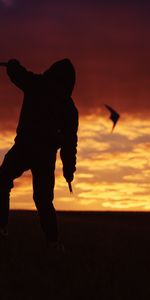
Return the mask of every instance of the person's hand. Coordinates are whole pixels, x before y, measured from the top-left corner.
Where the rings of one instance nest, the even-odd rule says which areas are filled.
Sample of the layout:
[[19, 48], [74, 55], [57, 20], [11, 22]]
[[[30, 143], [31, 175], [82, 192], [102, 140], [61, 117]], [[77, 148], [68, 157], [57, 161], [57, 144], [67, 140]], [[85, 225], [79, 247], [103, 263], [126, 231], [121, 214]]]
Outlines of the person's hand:
[[74, 177], [74, 175], [72, 174], [64, 174], [65, 180], [66, 178], [67, 183], [71, 183], [73, 181]]
[[7, 64], [9, 65], [13, 65], [20, 64], [18, 60], [16, 59], [10, 59]]

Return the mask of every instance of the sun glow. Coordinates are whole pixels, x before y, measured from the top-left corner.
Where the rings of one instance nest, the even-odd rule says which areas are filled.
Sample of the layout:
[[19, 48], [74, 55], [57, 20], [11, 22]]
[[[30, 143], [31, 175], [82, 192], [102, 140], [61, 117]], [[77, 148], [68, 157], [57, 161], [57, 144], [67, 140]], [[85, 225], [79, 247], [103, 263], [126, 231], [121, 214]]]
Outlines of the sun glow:
[[[111, 125], [106, 118], [98, 115], [82, 116], [80, 120], [77, 165], [77, 169], [73, 185], [74, 194], [70, 196], [67, 184], [62, 174], [62, 165], [58, 154], [56, 169], [55, 202], [56, 209], [71, 210], [144, 210], [142, 211], [150, 210], [149, 193], [150, 171], [150, 162], [149, 158], [150, 138], [148, 134], [150, 126], [150, 121], [124, 117], [120, 121], [113, 134], [110, 133]], [[36, 209], [32, 199], [32, 182], [30, 172], [26, 172], [23, 176], [15, 181], [15, 187], [12, 192], [12, 198], [11, 207], [16, 209], [21, 208]], [[11, 132], [3, 132], [0, 137], [1, 141], [0, 154], [1, 152], [1, 161], [5, 151], [12, 145], [13, 135]]]

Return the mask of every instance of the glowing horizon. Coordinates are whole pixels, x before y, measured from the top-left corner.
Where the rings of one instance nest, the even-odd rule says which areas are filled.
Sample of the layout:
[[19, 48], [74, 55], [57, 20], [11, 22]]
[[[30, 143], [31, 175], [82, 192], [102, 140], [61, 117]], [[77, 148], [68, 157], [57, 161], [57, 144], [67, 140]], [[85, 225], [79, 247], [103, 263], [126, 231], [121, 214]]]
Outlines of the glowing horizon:
[[[137, 210], [150, 211], [149, 192], [150, 171], [149, 169], [150, 165], [149, 158], [150, 136], [148, 135], [150, 123], [149, 119], [142, 121], [142, 127], [140, 119], [133, 119], [127, 116], [122, 116], [113, 134], [109, 133], [112, 125], [108, 117], [97, 115], [92, 115], [82, 116], [80, 119], [77, 167], [73, 184], [74, 195], [70, 196], [67, 184], [62, 174], [62, 165], [58, 154], [56, 169], [55, 199], [54, 202], [56, 209], [61, 210], [100, 210], [98, 211], [110, 210], [139, 211]], [[30, 172], [25, 172], [23, 176], [15, 180], [15, 187], [12, 191], [11, 198], [11, 208], [16, 209], [35, 209], [34, 203], [32, 199], [32, 180]], [[3, 147], [6, 151], [14, 135], [10, 135], [10, 140], [6, 134], [3, 138]]]

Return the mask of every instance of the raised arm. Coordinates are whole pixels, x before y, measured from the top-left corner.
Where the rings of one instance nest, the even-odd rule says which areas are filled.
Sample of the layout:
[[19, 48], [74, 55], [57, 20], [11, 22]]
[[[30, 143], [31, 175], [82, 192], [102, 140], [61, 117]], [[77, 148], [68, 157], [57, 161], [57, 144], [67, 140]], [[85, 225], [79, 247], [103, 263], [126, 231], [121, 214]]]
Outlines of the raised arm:
[[0, 62], [0, 67], [7, 67], [7, 62]]
[[31, 72], [26, 70], [19, 62], [18, 60], [12, 59], [10, 60], [9, 60], [6, 66], [7, 68], [7, 73], [11, 81], [19, 88], [24, 91], [30, 88], [31, 85], [33, 81], [35, 74]]

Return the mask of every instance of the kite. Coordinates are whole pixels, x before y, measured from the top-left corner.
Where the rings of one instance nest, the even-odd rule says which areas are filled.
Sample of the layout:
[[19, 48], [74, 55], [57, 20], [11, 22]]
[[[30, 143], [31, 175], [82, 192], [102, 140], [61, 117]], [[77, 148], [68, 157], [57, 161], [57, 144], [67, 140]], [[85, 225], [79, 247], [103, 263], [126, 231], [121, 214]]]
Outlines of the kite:
[[111, 131], [112, 133], [120, 117], [119, 113], [114, 110], [113, 108], [106, 104], [104, 104], [105, 106], [110, 112], [111, 113], [109, 118], [112, 120], [113, 124], [112, 131]]

